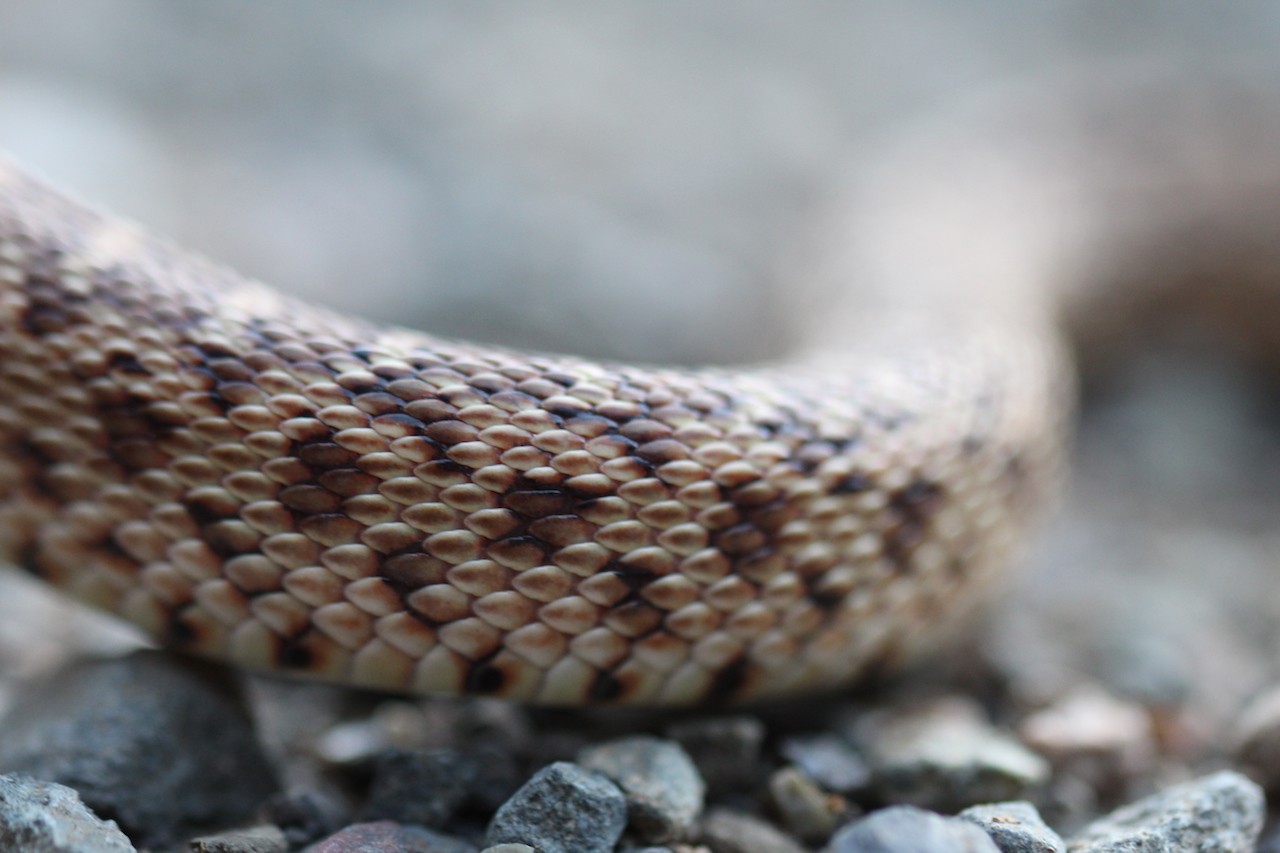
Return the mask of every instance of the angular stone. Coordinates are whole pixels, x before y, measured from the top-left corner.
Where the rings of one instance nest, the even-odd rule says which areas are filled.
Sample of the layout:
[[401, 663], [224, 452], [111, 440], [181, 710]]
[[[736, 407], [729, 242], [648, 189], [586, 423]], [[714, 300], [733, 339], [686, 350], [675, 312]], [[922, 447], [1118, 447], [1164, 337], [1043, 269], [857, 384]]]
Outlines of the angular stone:
[[875, 811], [866, 817], [846, 825], [836, 832], [826, 849], [828, 853], [1001, 853], [992, 839], [979, 827], [969, 821], [946, 817], [911, 806], [896, 806]]
[[321, 791], [304, 789], [276, 795], [269, 801], [265, 810], [265, 817], [282, 830], [292, 848], [296, 848], [333, 834], [350, 822], [347, 808], [335, 798]]
[[276, 787], [272, 769], [257, 743], [250, 719], [240, 702], [194, 666], [158, 652], [141, 652], [122, 659], [88, 662], [68, 667], [27, 692], [0, 726], [0, 770], [20, 772], [73, 787], [93, 811], [111, 815], [138, 845], [159, 848], [202, 831], [248, 823]]
[[606, 777], [569, 762], [556, 762], [540, 770], [497, 810], [488, 827], [484, 843], [489, 846], [511, 842], [531, 845], [541, 853], [610, 853], [627, 825], [626, 798], [620, 789]]
[[584, 750], [578, 754], [578, 765], [607, 776], [620, 787], [626, 796], [629, 823], [642, 841], [656, 843], [682, 839], [687, 834], [702, 811], [705, 787], [696, 767], [682, 747], [674, 741], [645, 735], [638, 735], [607, 742]]
[[1271, 792], [1280, 791], [1280, 685], [1266, 691], [1251, 700], [1241, 713], [1232, 733], [1234, 757], [1249, 770], [1251, 776], [1259, 781]]
[[805, 848], [795, 840], [779, 830], [771, 824], [750, 815], [724, 808], [716, 808], [708, 811], [702, 822], [700, 840], [714, 853], [805, 853]]
[[858, 736], [871, 760], [875, 790], [884, 802], [910, 804], [942, 811], [952, 811], [979, 803], [1025, 799], [1039, 789], [1050, 777], [1049, 763], [988, 723], [982, 709], [969, 699], [948, 697], [907, 712], [891, 711], [877, 713], [859, 723]]
[[834, 733], [822, 733], [814, 735], [794, 736], [784, 738], [778, 751], [813, 780], [827, 790], [840, 793], [848, 793], [863, 788], [869, 783], [871, 776], [870, 769], [862, 758], [845, 739]]
[[786, 829], [808, 844], [819, 844], [827, 840], [843, 819], [848, 806], [842, 797], [825, 792], [810, 778], [795, 767], [789, 766], [776, 771], [769, 779], [768, 788], [772, 803]]
[[1121, 808], [1091, 824], [1070, 840], [1068, 849], [1074, 853], [1128, 853], [1132, 851], [1159, 851], [1163, 853], [1197, 853], [1202, 850], [1217, 853], [1247, 853], [1254, 849], [1264, 819], [1265, 799], [1260, 787], [1235, 771], [1221, 771], [1171, 788]]
[[965, 810], [957, 816], [961, 819], [971, 821], [984, 829], [1003, 853], [1064, 853], [1066, 845], [1062, 838], [1044, 823], [1034, 805], [1024, 801], [978, 805]]
[[421, 827], [400, 825], [392, 821], [379, 821], [352, 825], [307, 849], [307, 853], [477, 853], [474, 846], [461, 839]]
[[442, 827], [466, 799], [478, 775], [478, 765], [471, 758], [451, 750], [407, 750], [391, 749], [380, 754], [375, 765], [365, 816], [368, 821], [388, 820], [431, 827]]
[[27, 853], [134, 853], [134, 847], [114, 822], [101, 820], [83, 804], [75, 791], [59, 784], [37, 781], [22, 775], [11, 774], [0, 776], [0, 850]]
[[194, 839], [190, 843], [191, 853], [288, 853], [289, 843], [283, 831], [275, 825], [269, 824], [247, 829], [235, 830]]
[[1049, 706], [1027, 717], [1018, 728], [1024, 742], [1059, 766], [1069, 766], [1074, 774], [1086, 778], [1096, 787], [1105, 789], [1118, 788], [1126, 781], [1149, 770], [1158, 754], [1151, 717], [1141, 705], [1115, 697], [1096, 685], [1082, 685], [1069, 692]]

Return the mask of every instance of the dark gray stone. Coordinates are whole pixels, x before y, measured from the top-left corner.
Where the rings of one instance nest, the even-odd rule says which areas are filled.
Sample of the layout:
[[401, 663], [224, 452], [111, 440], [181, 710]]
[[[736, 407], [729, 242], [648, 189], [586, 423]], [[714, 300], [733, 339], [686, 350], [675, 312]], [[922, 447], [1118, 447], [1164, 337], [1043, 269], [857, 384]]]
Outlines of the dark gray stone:
[[54, 783], [37, 781], [25, 776], [12, 774], [0, 776], [0, 850], [24, 853], [134, 853], [134, 847], [113, 821], [102, 821], [83, 804], [74, 790]]
[[626, 795], [629, 824], [642, 841], [656, 843], [683, 839], [702, 811], [705, 786], [690, 757], [676, 742], [647, 735], [638, 735], [608, 742], [583, 750], [577, 758], [581, 766], [605, 775], [616, 783]]
[[829, 791], [847, 793], [863, 788], [869, 783], [871, 774], [868, 765], [845, 739], [833, 733], [823, 733], [812, 735], [785, 737], [780, 746], [780, 753], [799, 768], [810, 778]]
[[529, 844], [542, 853], [607, 853], [612, 850], [625, 828], [627, 820], [626, 798], [620, 789], [606, 777], [568, 762], [556, 762], [540, 770], [500, 807], [490, 822], [484, 843], [489, 846], [507, 842]]
[[1159, 851], [1163, 853], [1245, 853], [1254, 849], [1264, 819], [1265, 799], [1260, 787], [1235, 771], [1221, 771], [1174, 787], [1121, 808], [1089, 825], [1068, 842], [1071, 853], [1127, 853], [1131, 851]]
[[766, 734], [766, 728], [760, 720], [751, 716], [737, 715], [692, 720], [670, 725], [665, 732], [666, 736], [680, 743], [698, 768], [710, 795], [717, 796], [726, 792], [748, 790], [754, 787], [761, 778], [760, 749]]
[[283, 831], [291, 847], [296, 848], [333, 834], [350, 822], [347, 808], [334, 797], [321, 791], [304, 789], [278, 794], [269, 801], [265, 810], [265, 817]]
[[949, 818], [911, 806], [895, 806], [874, 812], [866, 817], [846, 825], [835, 833], [827, 848], [828, 853], [1001, 853], [989, 835], [974, 823], [956, 818]]
[[191, 853], [287, 853], [290, 845], [283, 831], [277, 826], [269, 824], [247, 829], [235, 830], [194, 839], [190, 843]]
[[716, 808], [708, 811], [702, 823], [700, 840], [714, 853], [806, 853], [805, 848], [794, 839], [782, 832], [771, 824], [753, 816], [725, 808]]
[[401, 825], [392, 821], [379, 821], [351, 825], [307, 849], [306, 853], [476, 853], [476, 847], [461, 839], [422, 827]]
[[232, 694], [179, 660], [156, 652], [141, 652], [122, 659], [82, 663], [62, 670], [27, 692], [0, 726], [0, 770], [20, 772], [73, 787], [94, 812], [111, 816], [138, 846], [160, 847], [206, 830], [247, 823], [277, 787], [271, 768], [257, 744], [248, 714]]
[[984, 829], [1003, 853], [1063, 853], [1066, 849], [1066, 844], [1060, 836], [1045, 824], [1035, 806], [1025, 800], [974, 806], [960, 813], [957, 817], [973, 822]]
[[384, 751], [376, 762], [365, 814], [367, 821], [388, 820], [431, 827], [442, 827], [468, 797], [478, 775], [478, 767], [473, 759], [451, 750], [405, 750], [393, 749]]

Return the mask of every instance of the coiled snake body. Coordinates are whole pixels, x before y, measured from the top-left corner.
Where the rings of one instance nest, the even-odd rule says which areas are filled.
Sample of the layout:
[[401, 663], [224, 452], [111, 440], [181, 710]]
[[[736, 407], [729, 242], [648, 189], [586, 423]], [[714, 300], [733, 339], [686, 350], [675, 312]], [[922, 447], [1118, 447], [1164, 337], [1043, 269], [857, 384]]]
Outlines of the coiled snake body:
[[[1103, 177], [1084, 181], [1071, 139], [1111, 139], [1108, 164], [1152, 162], [1128, 129], [1040, 121], [1056, 155], [1026, 157], [1025, 135], [934, 135], [866, 180], [827, 272], [860, 284], [856, 303], [828, 292], [806, 352], [780, 365], [740, 371], [632, 368], [480, 347], [372, 325], [300, 304], [67, 200], [10, 166], [0, 166], [0, 526], [12, 558], [79, 598], [128, 618], [175, 647], [240, 664], [395, 690], [486, 694], [547, 703], [741, 701], [840, 685], [927, 642], [980, 600], [1056, 482], [1071, 386], [1050, 298], [1081, 248], [1133, 243], [1139, 214], [1223, 183], [1220, 175], [1190, 178], [1187, 155], [1170, 156], [1159, 181], [1116, 179], [1142, 170], [1093, 169]], [[1100, 197], [1107, 216], [1072, 217]], [[1009, 238], [1043, 229], [1053, 240]], [[1157, 136], [1161, 153], [1178, 148], [1169, 136]]]

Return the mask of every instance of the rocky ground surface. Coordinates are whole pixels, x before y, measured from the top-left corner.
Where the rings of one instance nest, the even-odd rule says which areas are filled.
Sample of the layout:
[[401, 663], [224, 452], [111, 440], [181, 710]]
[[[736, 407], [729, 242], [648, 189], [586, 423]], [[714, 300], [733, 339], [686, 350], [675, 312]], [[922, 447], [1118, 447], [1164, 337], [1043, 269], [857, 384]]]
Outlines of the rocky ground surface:
[[1280, 835], [1267, 830], [1266, 790], [1280, 790], [1280, 684], [1274, 654], [1280, 630], [1280, 571], [1276, 567], [1280, 506], [1273, 483], [1280, 456], [1264, 393], [1225, 367], [1171, 357], [1143, 362], [1089, 404], [1079, 440], [1077, 484], [1016, 585], [973, 639], [929, 663], [853, 694], [725, 711], [548, 710], [486, 700], [394, 697], [228, 672], [141, 648], [133, 632], [65, 601], [15, 571], [0, 578], [0, 848], [38, 851], [206, 851], [210, 853], [400, 853], [562, 853], [769, 853], [895, 851], [1240, 851], [1280, 849]]
[[[728, 853], [978, 851], [1280, 850], [1261, 792], [1280, 791], [1280, 446], [1273, 399], [1220, 361], [1176, 355], [1140, 361], [1092, 393], [1079, 443], [1076, 486], [1007, 598], [975, 639], [932, 664], [855, 694], [728, 712], [549, 711], [484, 701], [393, 697], [233, 674], [137, 651], [139, 637], [10, 571], [0, 580], [0, 850], [381, 853], [411, 851]], [[1274, 66], [1274, 4], [1253, 2], [1228, 11], [1193, 2], [974, 4], [967, 0], [753, 3], [349, 4], [303, 0], [257, 4], [11, 0], [0, 5], [0, 145], [57, 182], [262, 278], [352, 311], [492, 340], [654, 361], [734, 360], [776, 348], [761, 319], [778, 313], [776, 271], [845, 162], [876, 145], [882, 131], [998, 79], [1117, 56], [1250, 53]]]

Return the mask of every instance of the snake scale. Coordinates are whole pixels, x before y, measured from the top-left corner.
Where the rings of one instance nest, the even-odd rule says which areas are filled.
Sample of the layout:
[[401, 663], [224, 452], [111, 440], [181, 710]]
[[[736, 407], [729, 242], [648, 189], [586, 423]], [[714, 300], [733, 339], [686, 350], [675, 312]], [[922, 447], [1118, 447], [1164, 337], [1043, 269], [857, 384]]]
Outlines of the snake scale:
[[[396, 691], [482, 694], [550, 704], [739, 702], [837, 687], [939, 640], [982, 600], [1058, 484], [1071, 405], [1070, 360], [1059, 336], [1064, 290], [1132, 268], [1121, 248], [1169, 243], [1249, 218], [1219, 160], [1249, 148], [1244, 175], [1276, 147], [1237, 143], [1200, 109], [1219, 100], [1165, 83], [1102, 99], [1095, 81], [1083, 110], [1050, 108], [1038, 97], [919, 130], [871, 171], [837, 226], [813, 303], [809, 346], [784, 362], [742, 370], [640, 368], [471, 345], [353, 319], [294, 301], [68, 199], [9, 165], [0, 166], [0, 524], [10, 557], [79, 599], [127, 618], [175, 648], [241, 665]], [[1157, 119], [1130, 122], [1136, 103]]]

